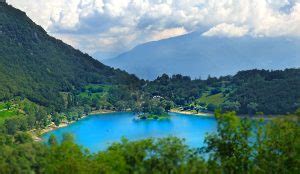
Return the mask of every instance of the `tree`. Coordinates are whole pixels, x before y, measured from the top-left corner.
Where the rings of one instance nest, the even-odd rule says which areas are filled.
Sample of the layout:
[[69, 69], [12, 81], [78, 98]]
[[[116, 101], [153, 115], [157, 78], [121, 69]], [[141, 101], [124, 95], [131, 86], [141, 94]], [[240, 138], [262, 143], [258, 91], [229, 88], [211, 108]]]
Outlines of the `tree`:
[[91, 111], [91, 107], [88, 105], [84, 105], [84, 114], [86, 114], [86, 115], [90, 113]]
[[52, 120], [56, 126], [59, 126], [61, 122], [61, 117], [58, 113], [54, 113], [52, 117]]
[[15, 118], [9, 118], [11, 119], [6, 119], [4, 125], [6, 130], [8, 134], [13, 135], [19, 130], [19, 122], [18, 122], [19, 120]]
[[48, 144], [52, 146], [54, 146], [58, 144], [57, 140], [55, 135], [51, 134], [48, 140]]
[[299, 139], [300, 132], [299, 123], [293, 120], [279, 118], [265, 124], [257, 124], [256, 128], [257, 132], [256, 140], [254, 145], [256, 150], [255, 163], [255, 167], [262, 171], [273, 173], [299, 173], [300, 169], [299, 167], [300, 163], [299, 159], [300, 149], [300, 137]]
[[245, 119], [242, 120], [236, 116], [234, 112], [224, 113], [226, 114], [220, 114], [220, 112], [216, 112], [216, 116], [218, 124], [217, 129], [217, 133], [213, 133], [206, 137], [205, 142], [207, 145], [204, 149], [204, 151], [210, 154], [210, 162], [215, 165], [220, 165], [224, 173], [248, 173], [250, 170], [251, 159], [253, 151], [253, 149], [249, 142], [251, 135], [251, 125], [249, 121]]
[[117, 110], [120, 111], [124, 111], [126, 108], [126, 103], [123, 101], [117, 101], [115, 105]]
[[241, 107], [240, 103], [238, 102], [230, 102], [228, 101], [226, 102], [222, 104], [221, 103], [221, 108], [223, 112], [233, 111], [238, 112], [240, 107]]
[[218, 107], [213, 104], [209, 103], [207, 106], [207, 110], [213, 112], [217, 109], [217, 108]]
[[50, 149], [48, 149], [49, 153], [46, 153], [46, 158], [45, 156], [46, 161], [43, 165], [43, 167], [46, 173], [54, 173], [52, 174], [59, 173], [69, 174], [80, 173], [90, 173], [89, 164], [90, 162], [88, 158], [89, 154], [85, 151], [79, 146], [75, 144], [73, 139], [71, 135], [69, 134], [65, 134], [62, 142], [60, 145], [50, 146]]
[[63, 136], [62, 142], [64, 143], [65, 142], [74, 142], [74, 136], [72, 134], [68, 133], [64, 133]]
[[12, 106], [12, 102], [9, 101], [5, 103], [5, 108], [8, 110], [10, 110]]
[[75, 106], [74, 100], [72, 94], [67, 94], [67, 108], [71, 108], [71, 107]]
[[299, 118], [300, 116], [300, 108], [298, 108], [295, 113]]
[[167, 113], [169, 111], [174, 107], [174, 103], [171, 101], [163, 100], [162, 103], [162, 105], [161, 105]]
[[219, 88], [215, 88], [210, 91], [210, 95], [213, 95], [218, 94], [222, 92]]
[[97, 96], [96, 96], [92, 98], [92, 105], [93, 107], [97, 107], [98, 106], [99, 107], [100, 98]]
[[157, 106], [153, 108], [151, 112], [152, 113], [155, 115], [163, 115], [165, 113], [165, 109], [164, 108], [160, 106]]
[[21, 144], [29, 143], [32, 142], [32, 138], [30, 134], [22, 132], [18, 132], [15, 136], [15, 142]]
[[258, 107], [258, 104], [254, 102], [252, 102], [247, 105], [248, 113], [250, 116], [254, 115], [258, 110], [257, 111]]

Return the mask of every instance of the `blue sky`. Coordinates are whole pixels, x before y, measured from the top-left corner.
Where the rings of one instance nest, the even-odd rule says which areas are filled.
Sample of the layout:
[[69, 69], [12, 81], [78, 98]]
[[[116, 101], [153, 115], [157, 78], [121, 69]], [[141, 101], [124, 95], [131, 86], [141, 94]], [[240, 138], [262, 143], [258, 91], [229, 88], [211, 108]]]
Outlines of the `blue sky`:
[[188, 33], [199, 30], [204, 30], [203, 36], [210, 37], [214, 36], [223, 37], [241, 37], [247, 35], [255, 37], [270, 37], [285, 36], [296, 37], [300, 36], [300, 0], [46, 0], [6, 0], [12, 5], [26, 12], [28, 16], [45, 29], [48, 33], [81, 50], [102, 59], [113, 57], [142, 43], [168, 38]]

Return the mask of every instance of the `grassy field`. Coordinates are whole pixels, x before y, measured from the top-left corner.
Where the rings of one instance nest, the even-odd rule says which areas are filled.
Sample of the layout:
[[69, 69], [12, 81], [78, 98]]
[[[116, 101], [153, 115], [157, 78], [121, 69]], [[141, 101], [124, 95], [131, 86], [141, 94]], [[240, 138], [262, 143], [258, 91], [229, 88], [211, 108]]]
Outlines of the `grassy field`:
[[201, 98], [197, 99], [197, 102], [200, 103], [206, 103], [207, 105], [209, 104], [213, 104], [217, 106], [218, 106], [223, 103], [226, 99], [223, 95], [224, 94], [220, 93], [214, 95], [210, 95], [206, 93], [207, 94], [204, 94]]
[[5, 109], [5, 103], [1, 102], [0, 105], [0, 111], [4, 109]]
[[111, 87], [111, 85], [96, 84], [90, 84], [88, 85], [87, 85], [83, 88], [86, 90], [101, 90], [107, 92], [108, 92], [108, 91]]
[[13, 116], [17, 115], [17, 112], [15, 108], [12, 108], [9, 110], [6, 109], [5, 103], [0, 103], [0, 124], [3, 124], [5, 120], [6, 119]]
[[105, 97], [108, 93], [109, 89], [110, 91], [111, 86], [109, 85], [104, 85], [92, 84], [88, 84], [90, 85], [86, 85], [84, 88], [85, 91], [81, 92], [79, 95], [79, 97], [83, 97], [82, 98], [86, 97], [90, 97], [92, 98], [97, 96], [100, 97]]
[[17, 113], [16, 112], [12, 110], [13, 111], [10, 110], [8, 111], [0, 111], [0, 125], [4, 123], [5, 119], [6, 119], [13, 116], [17, 115]]

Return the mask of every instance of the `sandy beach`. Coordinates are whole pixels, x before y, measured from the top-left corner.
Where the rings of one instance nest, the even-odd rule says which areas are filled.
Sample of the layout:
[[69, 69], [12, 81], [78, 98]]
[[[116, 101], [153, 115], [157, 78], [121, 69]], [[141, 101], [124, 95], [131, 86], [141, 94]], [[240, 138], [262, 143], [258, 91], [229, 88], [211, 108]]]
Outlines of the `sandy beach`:
[[213, 113], [209, 113], [199, 112], [198, 113], [195, 111], [182, 111], [178, 109], [171, 109], [170, 112], [184, 114], [189, 115], [193, 115], [207, 117], [213, 117], [214, 115]]

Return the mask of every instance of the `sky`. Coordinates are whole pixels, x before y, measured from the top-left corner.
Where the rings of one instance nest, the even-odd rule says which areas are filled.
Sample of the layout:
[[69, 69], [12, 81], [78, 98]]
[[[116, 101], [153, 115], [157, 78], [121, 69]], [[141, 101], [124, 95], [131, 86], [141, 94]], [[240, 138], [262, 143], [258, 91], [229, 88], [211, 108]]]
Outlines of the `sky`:
[[98, 59], [112, 58], [123, 52], [127, 51], [138, 45], [146, 42], [160, 40], [185, 34], [196, 31], [204, 31], [198, 36], [213, 37], [241, 37], [245, 36], [258, 37], [276, 37], [281, 36], [296, 37], [300, 37], [300, 0], [7, 0], [8, 3], [24, 11], [35, 22], [40, 25], [51, 35], [64, 41], [72, 46], [92, 55]]

